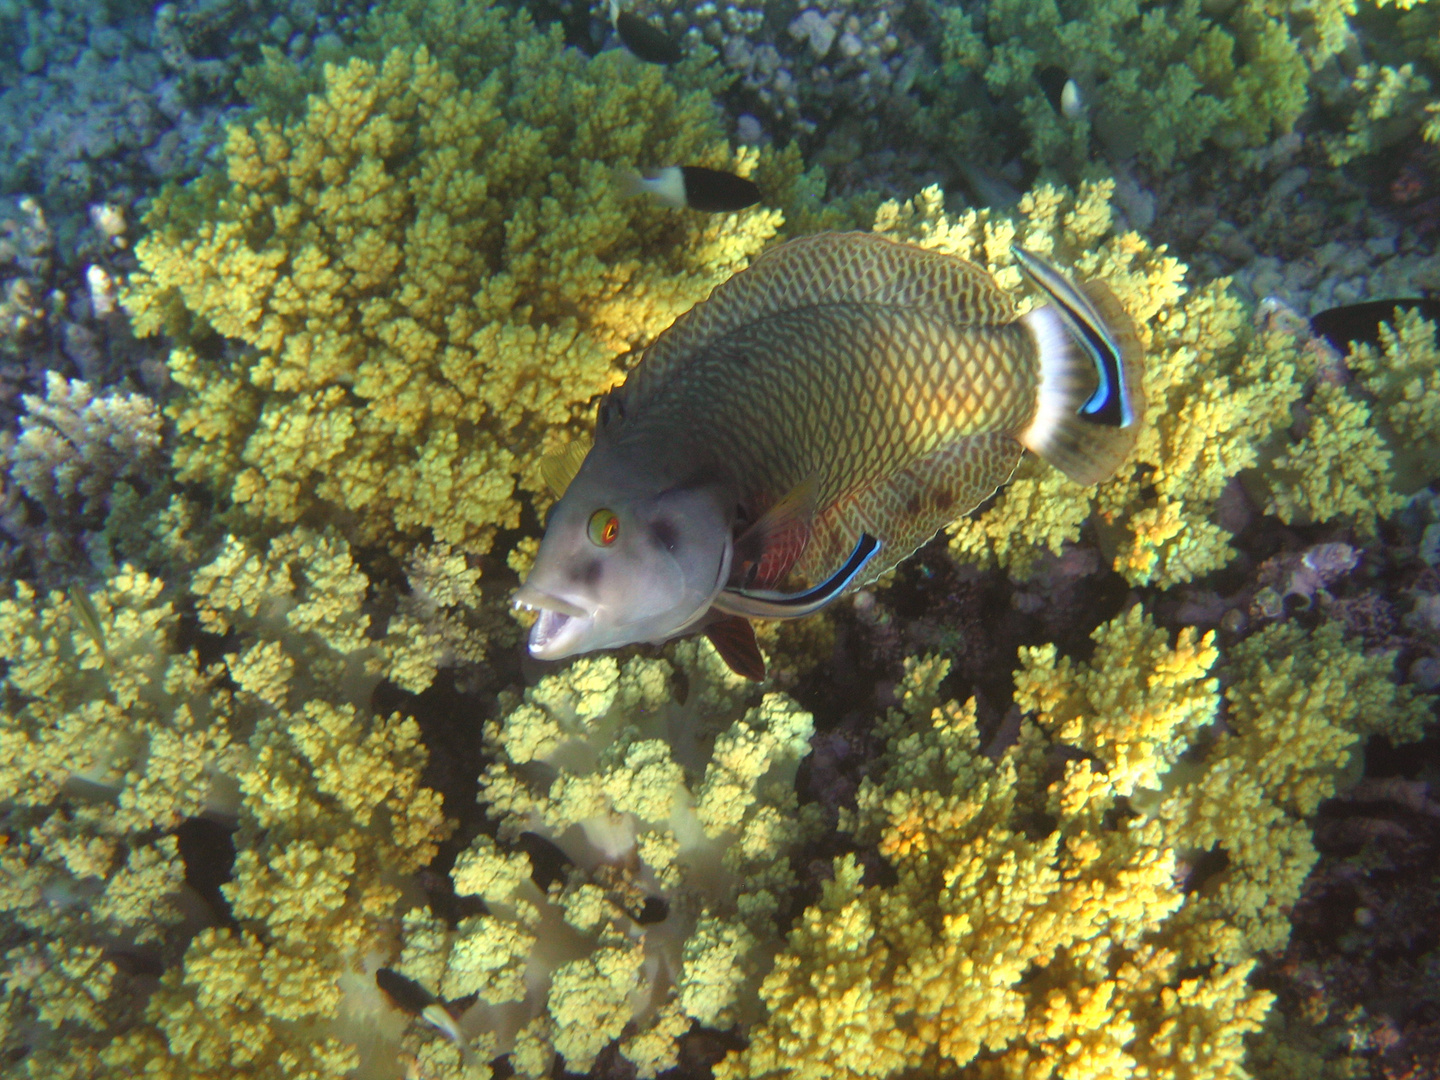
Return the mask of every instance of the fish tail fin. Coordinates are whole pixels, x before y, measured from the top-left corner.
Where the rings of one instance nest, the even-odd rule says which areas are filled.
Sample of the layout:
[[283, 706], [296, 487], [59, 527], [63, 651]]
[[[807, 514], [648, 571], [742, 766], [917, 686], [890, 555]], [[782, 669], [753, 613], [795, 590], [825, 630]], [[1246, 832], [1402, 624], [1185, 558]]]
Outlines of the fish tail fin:
[[642, 175], [635, 168], [625, 165], [612, 166], [610, 172], [612, 186], [621, 198], [630, 198], [645, 193], [647, 189]]
[[646, 194], [666, 207], [683, 208], [687, 206], [687, 197], [684, 173], [679, 166], [671, 166], [658, 169], [648, 176], [629, 166], [616, 166], [611, 169], [612, 183], [620, 196], [624, 199]]
[[1035, 336], [1041, 369], [1036, 412], [1029, 426], [1019, 436], [1021, 443], [1080, 484], [1094, 484], [1113, 476], [1134, 446], [1144, 413], [1143, 351], [1134, 322], [1107, 285], [1099, 280], [1077, 288], [1051, 264], [1017, 248], [1016, 255], [1026, 273], [1052, 301], [1029, 312], [1022, 320]]

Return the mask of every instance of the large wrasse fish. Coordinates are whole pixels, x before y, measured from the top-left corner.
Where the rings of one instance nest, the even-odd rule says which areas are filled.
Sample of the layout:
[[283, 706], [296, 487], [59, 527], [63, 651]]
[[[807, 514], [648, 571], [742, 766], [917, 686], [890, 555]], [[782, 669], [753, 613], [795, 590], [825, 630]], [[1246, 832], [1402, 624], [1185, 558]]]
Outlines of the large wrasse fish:
[[[1141, 383], [1142, 350], [1132, 322], [1104, 282], [1075, 286], [1047, 261], [1017, 248], [1015, 258], [1048, 301], [1023, 315], [983, 269], [965, 260], [863, 233], [834, 233], [793, 240], [759, 257], [659, 335], [623, 384], [601, 400], [592, 447], [576, 444], [543, 465], [557, 495], [535, 563], [514, 602], [540, 611], [529, 637], [529, 652], [542, 660], [705, 631], [734, 671], [761, 679], [764, 669], [749, 618], [800, 616], [875, 580], [1005, 484], [1027, 448], [1081, 483], [1097, 483], [1115, 473], [1133, 445], [1145, 405]], [[775, 591], [791, 575], [816, 584], [795, 594]]]

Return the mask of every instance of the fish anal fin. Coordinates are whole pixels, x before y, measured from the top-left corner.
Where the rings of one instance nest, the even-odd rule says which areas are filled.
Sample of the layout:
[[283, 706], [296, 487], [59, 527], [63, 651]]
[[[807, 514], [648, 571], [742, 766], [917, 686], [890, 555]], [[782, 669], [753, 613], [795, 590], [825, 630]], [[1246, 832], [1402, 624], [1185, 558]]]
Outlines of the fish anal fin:
[[819, 478], [813, 474], [775, 503], [747, 528], [735, 542], [735, 576], [744, 587], [769, 588], [781, 581], [804, 551], [809, 542], [815, 510]]
[[758, 645], [753, 628], [748, 619], [735, 615], [723, 615], [706, 627], [704, 632], [720, 656], [731, 670], [742, 677], [755, 682], [763, 681], [766, 673], [765, 662]]
[[579, 438], [572, 441], [560, 449], [543, 456], [540, 462], [540, 470], [542, 479], [557, 499], [562, 497], [588, 454], [592, 444], [588, 438]]
[[1010, 479], [1024, 451], [1014, 438], [1001, 432], [987, 432], [952, 440], [887, 477], [844, 496], [818, 518], [811, 543], [794, 569], [809, 581], [823, 577], [851, 553], [857, 536], [868, 531], [883, 540], [883, 550], [852, 583], [851, 590], [873, 582], [930, 540], [941, 528], [969, 513]]

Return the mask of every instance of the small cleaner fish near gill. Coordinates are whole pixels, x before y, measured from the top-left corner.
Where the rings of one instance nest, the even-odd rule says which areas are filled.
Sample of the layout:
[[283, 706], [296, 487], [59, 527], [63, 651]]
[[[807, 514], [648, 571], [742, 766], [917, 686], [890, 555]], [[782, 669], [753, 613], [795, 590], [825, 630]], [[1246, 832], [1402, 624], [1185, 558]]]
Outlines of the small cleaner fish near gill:
[[[1114, 474], [1134, 443], [1144, 408], [1141, 347], [1132, 322], [1105, 283], [1076, 286], [1045, 260], [1016, 248], [1018, 264], [1049, 301], [1022, 316], [985, 271], [971, 262], [863, 233], [834, 233], [793, 240], [761, 256], [659, 335], [624, 383], [601, 402], [592, 447], [576, 444], [544, 463], [557, 495], [534, 566], [514, 602], [540, 611], [529, 638], [530, 653], [543, 660], [705, 631], [734, 671], [758, 680], [765, 669], [748, 619], [804, 616], [879, 577], [1006, 482], [1027, 447], [1079, 483], [1096, 483]], [[816, 584], [795, 593], [775, 589], [790, 575]]]

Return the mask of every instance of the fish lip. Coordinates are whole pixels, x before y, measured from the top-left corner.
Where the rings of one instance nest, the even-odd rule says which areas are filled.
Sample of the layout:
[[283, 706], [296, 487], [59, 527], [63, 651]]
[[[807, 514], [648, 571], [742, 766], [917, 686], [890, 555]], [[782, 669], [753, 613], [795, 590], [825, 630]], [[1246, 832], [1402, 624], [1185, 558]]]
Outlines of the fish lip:
[[530, 629], [528, 645], [530, 654], [539, 659], [558, 659], [571, 654], [575, 643], [594, 622], [594, 614], [568, 600], [529, 586], [519, 589], [511, 601], [517, 606], [539, 611], [539, 617]]
[[512, 597], [512, 605], [519, 607], [553, 611], [574, 618], [592, 618], [594, 613], [573, 602], [539, 589], [531, 585], [524, 585]]

